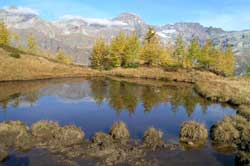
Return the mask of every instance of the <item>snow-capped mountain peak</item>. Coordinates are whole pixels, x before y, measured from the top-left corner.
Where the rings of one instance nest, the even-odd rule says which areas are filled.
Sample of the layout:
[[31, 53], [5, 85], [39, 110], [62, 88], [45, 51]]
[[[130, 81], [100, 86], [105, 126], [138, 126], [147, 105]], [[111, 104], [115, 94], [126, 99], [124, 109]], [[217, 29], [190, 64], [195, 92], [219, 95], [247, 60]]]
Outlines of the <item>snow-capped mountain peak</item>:
[[121, 13], [121, 14], [113, 19], [113, 20], [117, 21], [121, 21], [130, 25], [137, 25], [135, 24], [140, 25], [138, 24], [143, 25], [145, 24], [145, 23], [142, 18], [135, 14], [131, 13]]

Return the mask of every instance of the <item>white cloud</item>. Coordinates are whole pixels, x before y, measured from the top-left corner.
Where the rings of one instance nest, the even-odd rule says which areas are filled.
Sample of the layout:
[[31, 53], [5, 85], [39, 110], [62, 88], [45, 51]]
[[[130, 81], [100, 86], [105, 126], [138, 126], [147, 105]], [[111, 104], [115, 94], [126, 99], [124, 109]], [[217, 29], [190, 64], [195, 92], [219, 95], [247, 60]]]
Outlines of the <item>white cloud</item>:
[[33, 9], [25, 7], [20, 7], [22, 6], [18, 7], [4, 7], [4, 9], [5, 11], [17, 14], [28, 14], [39, 15], [39, 12]]
[[66, 15], [60, 18], [66, 20], [77, 19], [82, 20], [87, 22], [89, 24], [96, 24], [110, 26], [122, 26], [127, 25], [126, 23], [119, 21], [114, 21], [109, 19], [105, 19], [89, 18], [84, 18], [80, 16]]

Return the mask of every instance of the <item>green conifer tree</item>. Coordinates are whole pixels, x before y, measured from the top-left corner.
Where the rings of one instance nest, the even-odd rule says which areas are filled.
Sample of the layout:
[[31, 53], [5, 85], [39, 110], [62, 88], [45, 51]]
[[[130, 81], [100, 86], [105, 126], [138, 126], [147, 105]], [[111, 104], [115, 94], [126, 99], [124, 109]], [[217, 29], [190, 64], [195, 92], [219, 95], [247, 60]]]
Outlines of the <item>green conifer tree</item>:
[[27, 40], [27, 46], [28, 52], [32, 53], [36, 53], [37, 51], [38, 46], [37, 45], [35, 36], [32, 35], [34, 34], [30, 34]]
[[250, 77], [250, 67], [247, 67], [244, 74], [245, 76]]
[[234, 75], [235, 67], [235, 59], [233, 51], [231, 46], [229, 46], [231, 45], [227, 46], [225, 53], [225, 62], [226, 60], [225, 65], [224, 72], [227, 76], [231, 76]]
[[7, 28], [7, 27], [4, 22], [0, 22], [0, 45], [9, 45], [10, 43], [9, 44], [10, 40], [10, 34]]
[[166, 55], [166, 50], [163, 46], [159, 38], [155, 32], [156, 31], [151, 28], [149, 28], [149, 29], [146, 36], [143, 47], [141, 51], [140, 57], [144, 62], [146, 64], [149, 66], [156, 66], [161, 65], [163, 61], [162, 60]]
[[91, 63], [91, 67], [95, 69], [99, 69], [100, 70], [105, 68], [105, 61], [107, 61], [107, 57], [109, 53], [109, 48], [106, 44], [103, 38], [99, 38], [101, 39], [98, 39], [94, 45], [90, 59]]
[[145, 39], [145, 43], [146, 42], [150, 43], [151, 41], [152, 39], [153, 41], [156, 35], [156, 32], [154, 28], [153, 27], [149, 27], [149, 28], [146, 35]]
[[213, 45], [211, 40], [207, 40], [203, 48], [202, 49], [201, 55], [199, 59], [198, 60], [200, 67], [203, 67], [207, 69], [210, 69], [211, 64], [213, 60], [213, 58], [212, 57], [215, 52], [215, 49]]
[[183, 40], [182, 36], [180, 35], [179, 34], [176, 40], [175, 49], [174, 56], [176, 60], [177, 58], [177, 63], [182, 66], [183, 66], [185, 55], [186, 57], [185, 46], [185, 42]]
[[70, 57], [66, 56], [63, 50], [61, 49], [57, 52], [56, 56], [56, 60], [61, 63], [67, 64], [71, 64], [72, 63], [72, 59]]
[[126, 41], [126, 35], [123, 33], [121, 33], [117, 36], [111, 41], [110, 52], [109, 58], [111, 66], [114, 67], [119, 67], [123, 65], [124, 65], [125, 61], [125, 57]]
[[131, 34], [133, 35], [127, 37], [127, 39], [125, 51], [125, 56], [123, 60], [123, 64], [124, 64], [123, 66], [127, 67], [131, 67], [135, 65], [137, 63], [139, 56], [140, 46], [140, 42], [138, 37], [136, 33]]
[[191, 41], [191, 46], [190, 46], [188, 54], [188, 58], [191, 62], [193, 66], [199, 65], [198, 64], [198, 60], [201, 55], [201, 48], [198, 41], [198, 38], [194, 38], [192, 42]]

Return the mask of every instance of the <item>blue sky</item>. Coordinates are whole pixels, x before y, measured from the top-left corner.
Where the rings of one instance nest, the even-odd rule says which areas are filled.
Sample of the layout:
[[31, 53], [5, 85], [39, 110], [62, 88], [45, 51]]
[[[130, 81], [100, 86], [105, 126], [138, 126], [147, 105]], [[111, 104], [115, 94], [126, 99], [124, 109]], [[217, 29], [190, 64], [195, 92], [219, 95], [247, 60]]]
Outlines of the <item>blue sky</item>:
[[250, 0], [0, 0], [0, 6], [1, 8], [10, 6], [27, 7], [31, 8], [37, 11], [42, 18], [49, 20], [55, 20], [65, 15], [75, 15], [90, 18], [112, 18], [122, 12], [131, 12], [139, 15], [148, 23], [156, 25], [161, 25], [169, 23], [173, 23], [182, 21], [189, 22], [198, 22], [206, 26], [211, 26], [224, 28], [226, 30], [235, 30], [250, 29]]

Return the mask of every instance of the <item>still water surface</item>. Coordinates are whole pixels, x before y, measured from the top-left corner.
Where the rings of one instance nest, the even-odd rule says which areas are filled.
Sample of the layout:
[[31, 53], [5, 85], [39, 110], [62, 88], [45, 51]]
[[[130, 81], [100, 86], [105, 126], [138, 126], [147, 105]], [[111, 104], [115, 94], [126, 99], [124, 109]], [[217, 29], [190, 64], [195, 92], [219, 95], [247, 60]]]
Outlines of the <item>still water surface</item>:
[[[108, 132], [113, 123], [120, 120], [124, 121], [127, 125], [130, 131], [132, 138], [141, 139], [145, 130], [150, 127], [154, 127], [162, 130], [166, 141], [170, 143], [178, 143], [179, 132], [181, 125], [184, 121], [193, 120], [204, 124], [209, 130], [213, 124], [221, 120], [228, 115], [235, 115], [235, 110], [227, 105], [210, 102], [202, 98], [195, 93], [191, 85], [176, 83], [165, 83], [156, 81], [128, 80], [115, 80], [100, 78], [91, 79], [68, 79], [4, 83], [0, 83], [0, 122], [12, 120], [20, 120], [31, 126], [34, 123], [40, 120], [49, 120], [56, 121], [63, 125], [73, 124], [81, 128], [85, 133], [87, 138], [91, 138], [95, 132], [100, 131]], [[226, 165], [233, 165], [233, 155], [228, 155], [220, 154], [213, 150], [213, 147], [208, 143], [207, 147], [203, 149], [201, 153], [205, 153], [215, 160], [217, 164]], [[181, 154], [185, 156], [198, 152], [187, 152], [187, 155]], [[7, 160], [6, 165], [9, 165]]]

